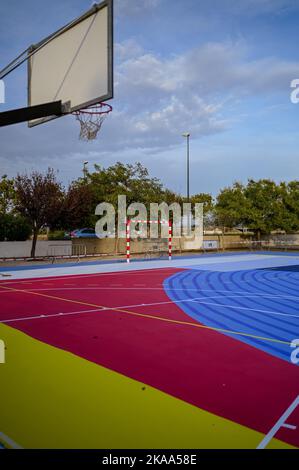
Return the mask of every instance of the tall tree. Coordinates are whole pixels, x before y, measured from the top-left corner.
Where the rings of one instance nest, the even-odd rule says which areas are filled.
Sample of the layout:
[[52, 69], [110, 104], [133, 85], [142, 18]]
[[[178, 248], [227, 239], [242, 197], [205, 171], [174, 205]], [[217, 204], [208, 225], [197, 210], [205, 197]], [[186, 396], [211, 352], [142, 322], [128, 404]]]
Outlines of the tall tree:
[[49, 168], [45, 175], [36, 171], [29, 175], [25, 174], [17, 176], [15, 181], [16, 197], [16, 208], [31, 224], [33, 235], [31, 253], [31, 258], [35, 257], [36, 244], [38, 235], [41, 228], [55, 224], [61, 212], [63, 201], [63, 191], [60, 183], [56, 179], [56, 175], [53, 169]]
[[248, 211], [248, 202], [245, 197], [244, 192], [244, 187], [241, 183], [237, 182], [231, 187], [225, 188], [221, 190], [217, 197], [216, 202], [215, 208], [218, 225], [231, 228], [239, 224], [243, 223], [244, 218]]
[[250, 179], [244, 191], [244, 195], [247, 202], [247, 212], [242, 214], [242, 222], [256, 233], [259, 240], [261, 233], [267, 234], [273, 230], [281, 228], [282, 217], [285, 209], [284, 209], [281, 196], [281, 191], [276, 183], [268, 179], [264, 179], [257, 181]]
[[205, 215], [213, 210], [213, 198], [211, 194], [205, 193], [199, 193], [192, 196], [191, 195], [190, 201], [192, 204], [201, 203], [203, 204], [203, 209]]
[[281, 182], [279, 187], [280, 195], [284, 209], [281, 215], [280, 228], [288, 232], [295, 232], [299, 230], [299, 181], [292, 181], [288, 183]]
[[239, 183], [235, 183], [232, 188], [226, 188], [220, 192], [217, 198], [216, 211], [219, 223], [230, 228], [240, 224], [247, 227], [256, 233], [257, 237], [260, 238], [261, 234], [267, 234], [274, 230], [280, 229], [289, 232], [299, 230], [299, 183], [295, 181], [288, 183], [283, 183], [277, 184], [273, 181], [268, 179], [264, 179], [257, 181], [250, 179], [246, 186]]
[[93, 196], [90, 185], [81, 180], [72, 182], [65, 194], [61, 212], [60, 227], [67, 229], [73, 229], [81, 227], [87, 227], [93, 225], [94, 212], [93, 203]]
[[139, 163], [126, 165], [118, 161], [116, 164], [107, 168], [102, 168], [98, 165], [95, 165], [95, 171], [88, 174], [87, 183], [90, 187], [93, 194], [94, 203], [94, 207], [98, 204], [105, 201], [113, 204], [116, 210], [119, 195], [125, 195], [127, 198], [127, 204], [134, 202], [144, 203], [148, 207], [150, 202], [158, 202], [163, 200], [163, 188], [162, 184], [157, 178], [153, 178], [149, 176], [148, 170]]

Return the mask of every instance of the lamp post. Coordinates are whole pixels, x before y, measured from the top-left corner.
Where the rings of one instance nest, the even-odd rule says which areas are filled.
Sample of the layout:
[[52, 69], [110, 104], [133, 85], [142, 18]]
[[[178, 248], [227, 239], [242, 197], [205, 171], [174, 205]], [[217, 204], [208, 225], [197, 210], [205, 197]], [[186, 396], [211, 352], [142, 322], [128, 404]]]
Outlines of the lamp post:
[[88, 161], [84, 161], [83, 164], [83, 175], [85, 182], [87, 179], [87, 175], [88, 171], [87, 166], [89, 162]]
[[186, 138], [187, 146], [187, 202], [189, 202], [190, 198], [190, 166], [189, 149], [189, 145], [190, 133], [188, 132], [186, 132], [181, 135]]

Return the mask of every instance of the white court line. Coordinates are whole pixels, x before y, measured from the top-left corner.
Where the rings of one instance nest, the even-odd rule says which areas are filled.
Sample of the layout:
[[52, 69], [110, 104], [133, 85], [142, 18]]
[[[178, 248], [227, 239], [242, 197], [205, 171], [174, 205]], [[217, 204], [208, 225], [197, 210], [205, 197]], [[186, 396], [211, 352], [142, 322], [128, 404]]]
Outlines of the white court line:
[[[275, 260], [279, 260], [280, 265], [289, 266], [287, 256], [283, 257], [284, 263], [279, 255], [261, 255], [245, 254], [238, 256], [226, 254], [220, 257], [199, 257], [185, 258], [177, 257], [171, 262], [167, 260], [158, 261], [156, 260], [137, 263], [132, 263], [130, 267], [125, 263], [113, 263], [82, 265], [58, 267], [50, 267], [38, 269], [30, 269], [23, 271], [9, 271], [13, 278], [10, 282], [17, 281], [34, 280], [57, 279], [66, 278], [81, 277], [107, 275], [122, 275], [137, 274], [141, 272], [157, 271], [166, 270], [173, 271], [177, 269], [188, 270], [200, 270], [208, 268], [218, 264], [223, 265], [227, 263], [238, 263], [250, 260], [250, 264], [252, 261]], [[291, 265], [297, 264], [295, 257], [289, 257], [292, 262]], [[271, 269], [273, 266], [269, 266]]]
[[[130, 267], [130, 271], [134, 269], [137, 270], [141, 268], [143, 270], [151, 269], [168, 268], [177, 267], [178, 262], [180, 266], [183, 263], [189, 266], [195, 266], [196, 268], [200, 265], [235, 263], [245, 262], [249, 260], [250, 262], [255, 261], [275, 260], [279, 262], [278, 267], [285, 266], [289, 266], [288, 261], [292, 261], [291, 266], [296, 265], [296, 263], [299, 258], [298, 256], [282, 256], [275, 254], [257, 254], [247, 253], [238, 255], [226, 253], [219, 256], [205, 256], [195, 255], [189, 257], [174, 255], [172, 265], [168, 264], [168, 258], [148, 260], [136, 259], [136, 263]], [[102, 261], [80, 263], [80, 268], [87, 268], [106, 269], [112, 267], [116, 268], [121, 267], [128, 271], [128, 267], [125, 262], [125, 253], [122, 258], [107, 260], [103, 263]], [[30, 266], [26, 267], [25, 271], [58, 270], [66, 270], [77, 267], [77, 264], [69, 263], [62, 263], [64, 264], [59, 264], [54, 267], [49, 264], [46, 264], [38, 267], [34, 266]], [[264, 269], [276, 269], [277, 266], [267, 265]], [[2, 270], [4, 273], [6, 267], [4, 266]]]
[[8, 281], [4, 281], [0, 283], [2, 285], [13, 284], [17, 283], [20, 284], [32, 284], [36, 282], [45, 282], [69, 279], [75, 280], [83, 278], [84, 279], [101, 276], [128, 275], [137, 275], [139, 276], [151, 274], [155, 274], [155, 272], [168, 271], [175, 275], [174, 270], [178, 269], [182, 269], [182, 271], [187, 271], [188, 269], [184, 267], [182, 268], [171, 267], [151, 267], [140, 269], [134, 269], [126, 271], [127, 270], [108, 272], [110, 271], [104, 272], [80, 274], [73, 273], [75, 274], [58, 275], [39, 277], [29, 277], [30, 281], [25, 278], [15, 278]]
[[0, 441], [1, 439], [4, 443], [5, 444], [14, 449], [22, 449], [22, 447], [10, 438], [4, 434], [5, 433], [0, 432]]
[[282, 426], [283, 427], [288, 429], [295, 430], [297, 429], [297, 426], [284, 423]]
[[[118, 263], [113, 263], [112, 268], [117, 266], [123, 268], [118, 271], [92, 272], [88, 272], [81, 274], [76, 272], [69, 274], [64, 274], [63, 270], [70, 268], [56, 268], [62, 270], [59, 274], [49, 273], [49, 271], [55, 268], [44, 268], [37, 270], [27, 270], [32, 272], [32, 275], [27, 277], [15, 277], [12, 279], [5, 281], [1, 281], [1, 285], [8, 285], [18, 283], [33, 283], [29, 280], [36, 282], [55, 281], [65, 279], [78, 279], [83, 278], [85, 279], [97, 276], [132, 275], [147, 275], [150, 273], [165, 271], [170, 271], [172, 274], [177, 269], [184, 271], [201, 270], [201, 266], [188, 265], [179, 263], [179, 265], [173, 264], [170, 266], [159, 266], [153, 265], [145, 267], [141, 267], [137, 265], [131, 265], [130, 269], [128, 270], [126, 265], [122, 264], [121, 267]], [[203, 266], [214, 264], [210, 262], [204, 262], [204, 260], [200, 260]], [[258, 261], [261, 257], [265, 258], [269, 258], [269, 255], [259, 255]], [[264, 269], [276, 269], [276, 267], [267, 267]], [[10, 275], [12, 275], [20, 271], [12, 271]], [[271, 258], [281, 258], [278, 256], [271, 256]], [[238, 281], [241, 283], [246, 283], [250, 281]], [[253, 260], [252, 255], [246, 255], [250, 257], [251, 261]], [[244, 259], [234, 260], [235, 261], [244, 261]], [[226, 259], [226, 263], [231, 261]], [[289, 257], [293, 260], [295, 257]], [[110, 263], [109, 265], [104, 265], [111, 267]], [[221, 264], [223, 264], [223, 257]], [[287, 267], [289, 265], [282, 265]], [[83, 266], [84, 269], [87, 266]]]
[[234, 309], [241, 310], [253, 311], [263, 313], [267, 313], [275, 315], [285, 316], [299, 318], [299, 315], [282, 313], [274, 311], [269, 310], [257, 309], [253, 308], [230, 305], [228, 305], [222, 304], [222, 305], [215, 303], [198, 301], [197, 299], [193, 299], [192, 302], [197, 303], [201, 305], [210, 305], [218, 307], [230, 308]]
[[[116, 311], [121, 309], [130, 308], [144, 307], [153, 306], [157, 306], [167, 304], [173, 304], [173, 301], [166, 301], [162, 302], [158, 302], [145, 304], [145, 303], [131, 305], [115, 306], [107, 306], [99, 307], [95, 309], [75, 311], [71, 312], [63, 312], [51, 314], [45, 314], [27, 317], [22, 317], [11, 319], [4, 320], [0, 320], [0, 323], [7, 323], [24, 321], [29, 320], [33, 320], [45, 318], [58, 317], [74, 315], [81, 314], [97, 312], [101, 311], [114, 310]], [[188, 302], [196, 299], [187, 299], [175, 302], [176, 303]]]
[[[71, 312], [63, 312], [51, 314], [45, 314], [27, 317], [21, 317], [12, 319], [0, 320], [0, 323], [7, 323], [23, 321], [30, 320], [34, 320], [44, 318], [59, 317], [73, 315], [96, 312], [101, 311], [113, 310], [142, 307], [158, 306], [170, 304], [177, 304], [190, 302], [194, 302], [205, 305], [213, 305], [219, 308], [224, 307], [235, 308], [233, 309], [250, 310], [265, 313], [270, 313], [276, 315], [286, 316], [299, 318], [299, 315], [287, 314], [265, 310], [252, 309], [250, 308], [233, 306], [223, 305], [213, 303], [205, 302], [199, 302], [202, 300], [207, 300], [212, 299], [223, 298], [223, 296], [219, 296], [203, 297], [198, 297], [185, 299], [174, 301], [168, 301], [148, 303], [135, 304], [131, 305], [113, 306], [107, 306], [99, 307], [95, 309], [75, 311]], [[236, 295], [234, 296], [227, 296], [227, 298], [242, 298], [242, 296]]]
[[[0, 323], [6, 323], [22, 321], [39, 319], [44, 318], [59, 317], [64, 316], [75, 315], [85, 313], [89, 313], [101, 311], [113, 310], [129, 308], [156, 306], [171, 304], [176, 304], [193, 301], [201, 298], [199, 297], [195, 297], [197, 298], [185, 299], [178, 301], [171, 301], [173, 300], [168, 301], [149, 303], [145, 303], [129, 305], [115, 306], [107, 306], [99, 307], [95, 309], [84, 310], [69, 312], [63, 312], [51, 314], [45, 314], [33, 316], [25, 317], [21, 317], [12, 319], [0, 320]], [[216, 299], [222, 296], [215, 296]], [[201, 297], [204, 299], [206, 297]]]
[[44, 319], [58, 317], [87, 313], [98, 312], [102, 310], [107, 310], [106, 308], [102, 308], [98, 307], [100, 308], [90, 310], [86, 310], [70, 312], [51, 314], [44, 314], [35, 316], [27, 317], [22, 317], [4, 320], [1, 320], [0, 323], [5, 323], [18, 322], [32, 320]]
[[[25, 288], [13, 288], [1, 289], [0, 293], [26, 293], [35, 292], [50, 291], [54, 291], [91, 290], [157, 290], [161, 290], [166, 292], [171, 291], [185, 291], [185, 288], [176, 288], [176, 289], [164, 287], [119, 287], [101, 286], [96, 287], [62, 287], [40, 288], [28, 288], [28, 290]], [[299, 300], [299, 296], [285, 295], [277, 294], [255, 293], [247, 293], [243, 291], [219, 290], [205, 289], [197, 288], [188, 288], [188, 292], [207, 292], [225, 294], [233, 294], [232, 296], [226, 295], [225, 298], [241, 297], [250, 298], [256, 298], [277, 299], [295, 300]], [[202, 297], [205, 299], [216, 298], [214, 297]], [[217, 297], [223, 297], [223, 295]]]
[[290, 425], [286, 424], [285, 422], [287, 419], [294, 411], [299, 404], [299, 394], [296, 399], [293, 402], [283, 414], [264, 438], [257, 447], [257, 449], [264, 449], [273, 438], [277, 432], [278, 432], [281, 427], [285, 427], [289, 428]]
[[[20, 284], [26, 284], [31, 285], [38, 281], [42, 282], [49, 278], [34, 278], [34, 282], [30, 282], [22, 280], [14, 279], [7, 281], [2, 282], [1, 285], [9, 285], [17, 283]], [[124, 274], [124, 272], [115, 272], [111, 273], [101, 273], [81, 276], [79, 275], [71, 275], [71, 277], [76, 276], [76, 279], [89, 276], [100, 276], [107, 275]], [[49, 279], [54, 282], [58, 280], [64, 280], [70, 278], [67, 276], [62, 276], [60, 277], [54, 277]], [[231, 284], [235, 285], [235, 283], [231, 281], [222, 281], [222, 284], [226, 285], [227, 284]], [[244, 283], [247, 284], [253, 281], [249, 279], [248, 281], [238, 281], [238, 284]], [[132, 272], [125, 273], [128, 274], [139, 274], [141, 271], [136, 271]], [[111, 284], [111, 286], [121, 286], [124, 284]], [[76, 286], [76, 284], [64, 284], [67, 286]], [[168, 268], [160, 268], [159, 271], [163, 270]], [[146, 286], [146, 284], [140, 284], [140, 286]], [[142, 273], [142, 275], [146, 275], [148, 273]], [[257, 280], [262, 284], [262, 280]], [[98, 286], [95, 284], [91, 284], [89, 285]], [[172, 274], [175, 275], [172, 268]], [[46, 283], [45, 283], [45, 285], [51, 285]]]

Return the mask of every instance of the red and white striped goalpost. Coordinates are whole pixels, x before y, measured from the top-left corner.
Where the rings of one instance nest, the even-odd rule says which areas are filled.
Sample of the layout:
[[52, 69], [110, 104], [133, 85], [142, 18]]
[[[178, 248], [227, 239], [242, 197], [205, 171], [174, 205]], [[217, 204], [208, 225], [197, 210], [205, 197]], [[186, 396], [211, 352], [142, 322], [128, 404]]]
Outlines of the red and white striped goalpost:
[[[147, 220], [134, 220], [134, 223], [151, 224], [167, 224], [168, 226], [168, 259], [171, 260], [172, 258], [172, 226], [171, 221], [161, 220], [157, 221]], [[127, 263], [130, 263], [130, 256], [131, 252], [130, 247], [131, 240], [130, 233], [130, 228], [131, 220], [127, 220], [126, 225], [126, 251]]]

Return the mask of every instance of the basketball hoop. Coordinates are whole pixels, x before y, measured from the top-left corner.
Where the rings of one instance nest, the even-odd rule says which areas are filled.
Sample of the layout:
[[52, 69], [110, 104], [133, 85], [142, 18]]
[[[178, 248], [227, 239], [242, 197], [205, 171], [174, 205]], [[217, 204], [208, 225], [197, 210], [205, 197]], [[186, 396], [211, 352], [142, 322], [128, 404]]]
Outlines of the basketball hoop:
[[112, 111], [112, 106], [106, 103], [99, 103], [99, 104], [91, 106], [90, 107], [73, 112], [80, 124], [80, 130], [79, 139], [84, 141], [88, 141], [96, 139], [97, 135], [100, 130], [103, 123], [108, 114]]

